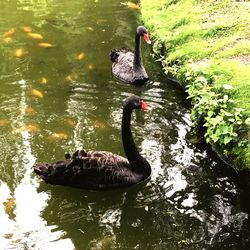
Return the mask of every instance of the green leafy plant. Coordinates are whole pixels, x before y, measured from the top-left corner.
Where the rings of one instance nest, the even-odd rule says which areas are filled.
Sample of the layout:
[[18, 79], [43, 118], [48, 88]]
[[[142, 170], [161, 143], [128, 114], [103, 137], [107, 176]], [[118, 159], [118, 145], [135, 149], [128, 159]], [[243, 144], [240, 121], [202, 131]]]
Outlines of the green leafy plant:
[[[210, 84], [207, 76], [198, 75], [200, 73], [192, 70], [185, 73], [186, 81], [190, 83], [186, 86], [189, 97], [193, 106], [191, 115], [194, 127], [199, 128], [198, 124], [202, 123], [206, 133], [204, 135], [207, 143], [219, 144], [223, 149], [223, 154], [228, 155], [229, 150], [227, 149], [234, 147], [234, 153], [239, 154], [243, 148], [247, 146], [247, 140], [242, 139], [241, 135], [246, 131], [250, 118], [244, 117], [244, 109], [235, 107], [234, 102], [229, 96], [232, 90], [231, 86], [226, 84], [222, 85], [216, 84]], [[210, 76], [210, 81], [214, 81], [213, 80]]]
[[237, 169], [246, 167], [250, 168], [250, 117], [250, 110], [249, 95], [250, 91], [249, 64], [249, 5], [248, 1], [236, 1], [222, 0], [218, 1], [192, 0], [183, 1], [161, 0], [140, 0], [142, 19], [154, 37], [155, 44], [153, 48], [155, 55], [162, 64], [165, 72], [169, 77], [177, 80], [188, 92], [192, 105], [192, 117], [194, 129], [201, 131], [207, 142], [214, 144], [220, 153], [224, 152]]

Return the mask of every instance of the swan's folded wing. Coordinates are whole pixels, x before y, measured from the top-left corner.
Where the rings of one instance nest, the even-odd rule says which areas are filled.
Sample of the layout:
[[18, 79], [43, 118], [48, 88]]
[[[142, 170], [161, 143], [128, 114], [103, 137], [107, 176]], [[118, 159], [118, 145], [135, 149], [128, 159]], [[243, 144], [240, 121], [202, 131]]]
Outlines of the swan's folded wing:
[[133, 62], [134, 54], [130, 51], [121, 51], [116, 53], [119, 55], [116, 60], [117, 61], [112, 64], [112, 71], [114, 76], [119, 79], [123, 81], [130, 82], [133, 77]]
[[69, 171], [72, 170], [74, 174], [74, 185], [78, 187], [84, 188], [95, 189], [105, 189], [120, 186], [126, 186], [131, 185], [137, 182], [138, 178], [137, 174], [133, 173], [130, 168], [130, 165], [127, 159], [118, 155], [113, 154], [109, 152], [101, 151], [96, 152], [92, 151], [87, 153], [93, 157], [85, 157], [79, 158], [71, 162], [68, 166]]
[[71, 158], [67, 156], [66, 160], [56, 162], [51, 164], [47, 163], [35, 164], [33, 167], [34, 171], [47, 183], [55, 185], [61, 185], [70, 186], [87, 189], [106, 189], [116, 187], [131, 185], [138, 182], [141, 178], [140, 174], [131, 171], [130, 165], [127, 159], [121, 156], [105, 151], [78, 151], [73, 154]]
[[105, 151], [88, 151], [85, 156], [81, 156], [77, 157], [71, 161], [71, 162], [68, 166], [68, 168], [75, 165], [79, 165], [79, 162], [81, 162], [81, 167], [86, 169], [91, 168], [105, 168], [110, 167], [115, 168], [128, 167], [128, 169], [130, 165], [127, 159], [121, 156]]

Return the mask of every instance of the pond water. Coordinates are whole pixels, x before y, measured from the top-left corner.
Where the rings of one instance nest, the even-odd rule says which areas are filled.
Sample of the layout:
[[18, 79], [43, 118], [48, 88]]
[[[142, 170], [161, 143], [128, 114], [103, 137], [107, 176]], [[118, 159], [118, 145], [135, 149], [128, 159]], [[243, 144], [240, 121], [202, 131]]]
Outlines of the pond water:
[[[138, 9], [129, 8], [125, 3], [115, 0], [10, 0], [0, 2], [1, 62], [0, 73], [0, 132], [1, 161], [0, 168], [0, 249], [160, 249], [240, 249], [241, 228], [248, 215], [241, 209], [239, 193], [233, 181], [228, 175], [227, 167], [213, 153], [192, 143], [190, 139], [190, 111], [182, 91], [166, 79], [159, 65], [152, 56], [150, 46], [142, 42], [144, 63], [151, 80], [144, 86], [136, 87], [122, 83], [112, 77], [109, 52], [112, 48], [121, 47], [133, 48], [135, 28], [140, 22]], [[36, 162], [63, 160], [65, 152], [72, 152], [80, 148], [105, 150], [124, 155], [120, 134], [120, 128], [123, 100], [131, 94], [140, 95], [152, 109], [151, 113], [135, 112], [132, 123], [133, 133], [139, 149], [151, 164], [153, 173], [150, 182], [125, 189], [95, 192], [67, 187], [47, 185], [33, 173], [31, 167]]]

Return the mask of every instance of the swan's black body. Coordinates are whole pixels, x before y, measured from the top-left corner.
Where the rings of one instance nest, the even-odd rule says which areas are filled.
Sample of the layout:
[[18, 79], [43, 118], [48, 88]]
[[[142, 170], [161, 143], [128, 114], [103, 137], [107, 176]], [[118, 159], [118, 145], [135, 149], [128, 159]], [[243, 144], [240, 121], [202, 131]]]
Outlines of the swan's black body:
[[143, 65], [141, 53], [141, 37], [143, 37], [146, 42], [150, 44], [151, 42], [148, 37], [146, 28], [143, 26], [139, 26], [136, 31], [135, 38], [135, 50], [134, 52], [129, 49], [124, 48], [120, 49], [115, 49], [111, 50], [110, 57], [112, 64], [112, 72], [115, 77], [125, 82], [132, 84], [140, 84], [145, 82], [149, 79], [145, 69]]
[[33, 166], [34, 171], [47, 183], [55, 185], [60, 185], [71, 186], [79, 188], [96, 190], [113, 188], [118, 187], [126, 187], [140, 182], [151, 176], [151, 168], [148, 162], [140, 155], [134, 142], [130, 126], [132, 111], [134, 109], [142, 109], [147, 110], [148, 108], [146, 104], [137, 96], [131, 96], [125, 101], [123, 109], [122, 128], [122, 139], [125, 152], [127, 159], [113, 153], [104, 151], [87, 151], [83, 150], [77, 151], [71, 155], [66, 153], [65, 160], [51, 164], [45, 163], [41, 164], [37, 164]]

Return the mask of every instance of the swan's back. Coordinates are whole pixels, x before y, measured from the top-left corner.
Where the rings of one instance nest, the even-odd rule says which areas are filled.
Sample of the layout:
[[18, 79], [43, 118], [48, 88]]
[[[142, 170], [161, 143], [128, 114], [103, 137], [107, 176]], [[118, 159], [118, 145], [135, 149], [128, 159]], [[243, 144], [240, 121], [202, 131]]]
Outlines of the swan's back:
[[112, 72], [115, 77], [123, 81], [130, 82], [132, 82], [133, 74], [133, 59], [134, 55], [132, 51], [131, 51], [127, 49], [124, 48], [120, 49], [115, 49], [111, 51], [110, 56], [111, 61], [113, 62], [112, 67]]
[[133, 64], [134, 58], [134, 54], [131, 50], [124, 48], [120, 49], [113, 49], [110, 54], [110, 58], [113, 63], [112, 64], [112, 72], [114, 76], [120, 80], [133, 84], [147, 81], [148, 80], [148, 76], [143, 66], [137, 69], [134, 69]]
[[33, 167], [35, 172], [47, 183], [55, 185], [62, 185], [94, 190], [99, 189], [106, 189], [116, 187], [123, 187], [131, 185], [143, 180], [143, 175], [135, 172], [131, 170], [130, 165], [127, 159], [113, 153], [104, 151], [77, 151], [71, 156], [67, 155], [65, 160], [50, 164], [47, 163], [37, 164]]

